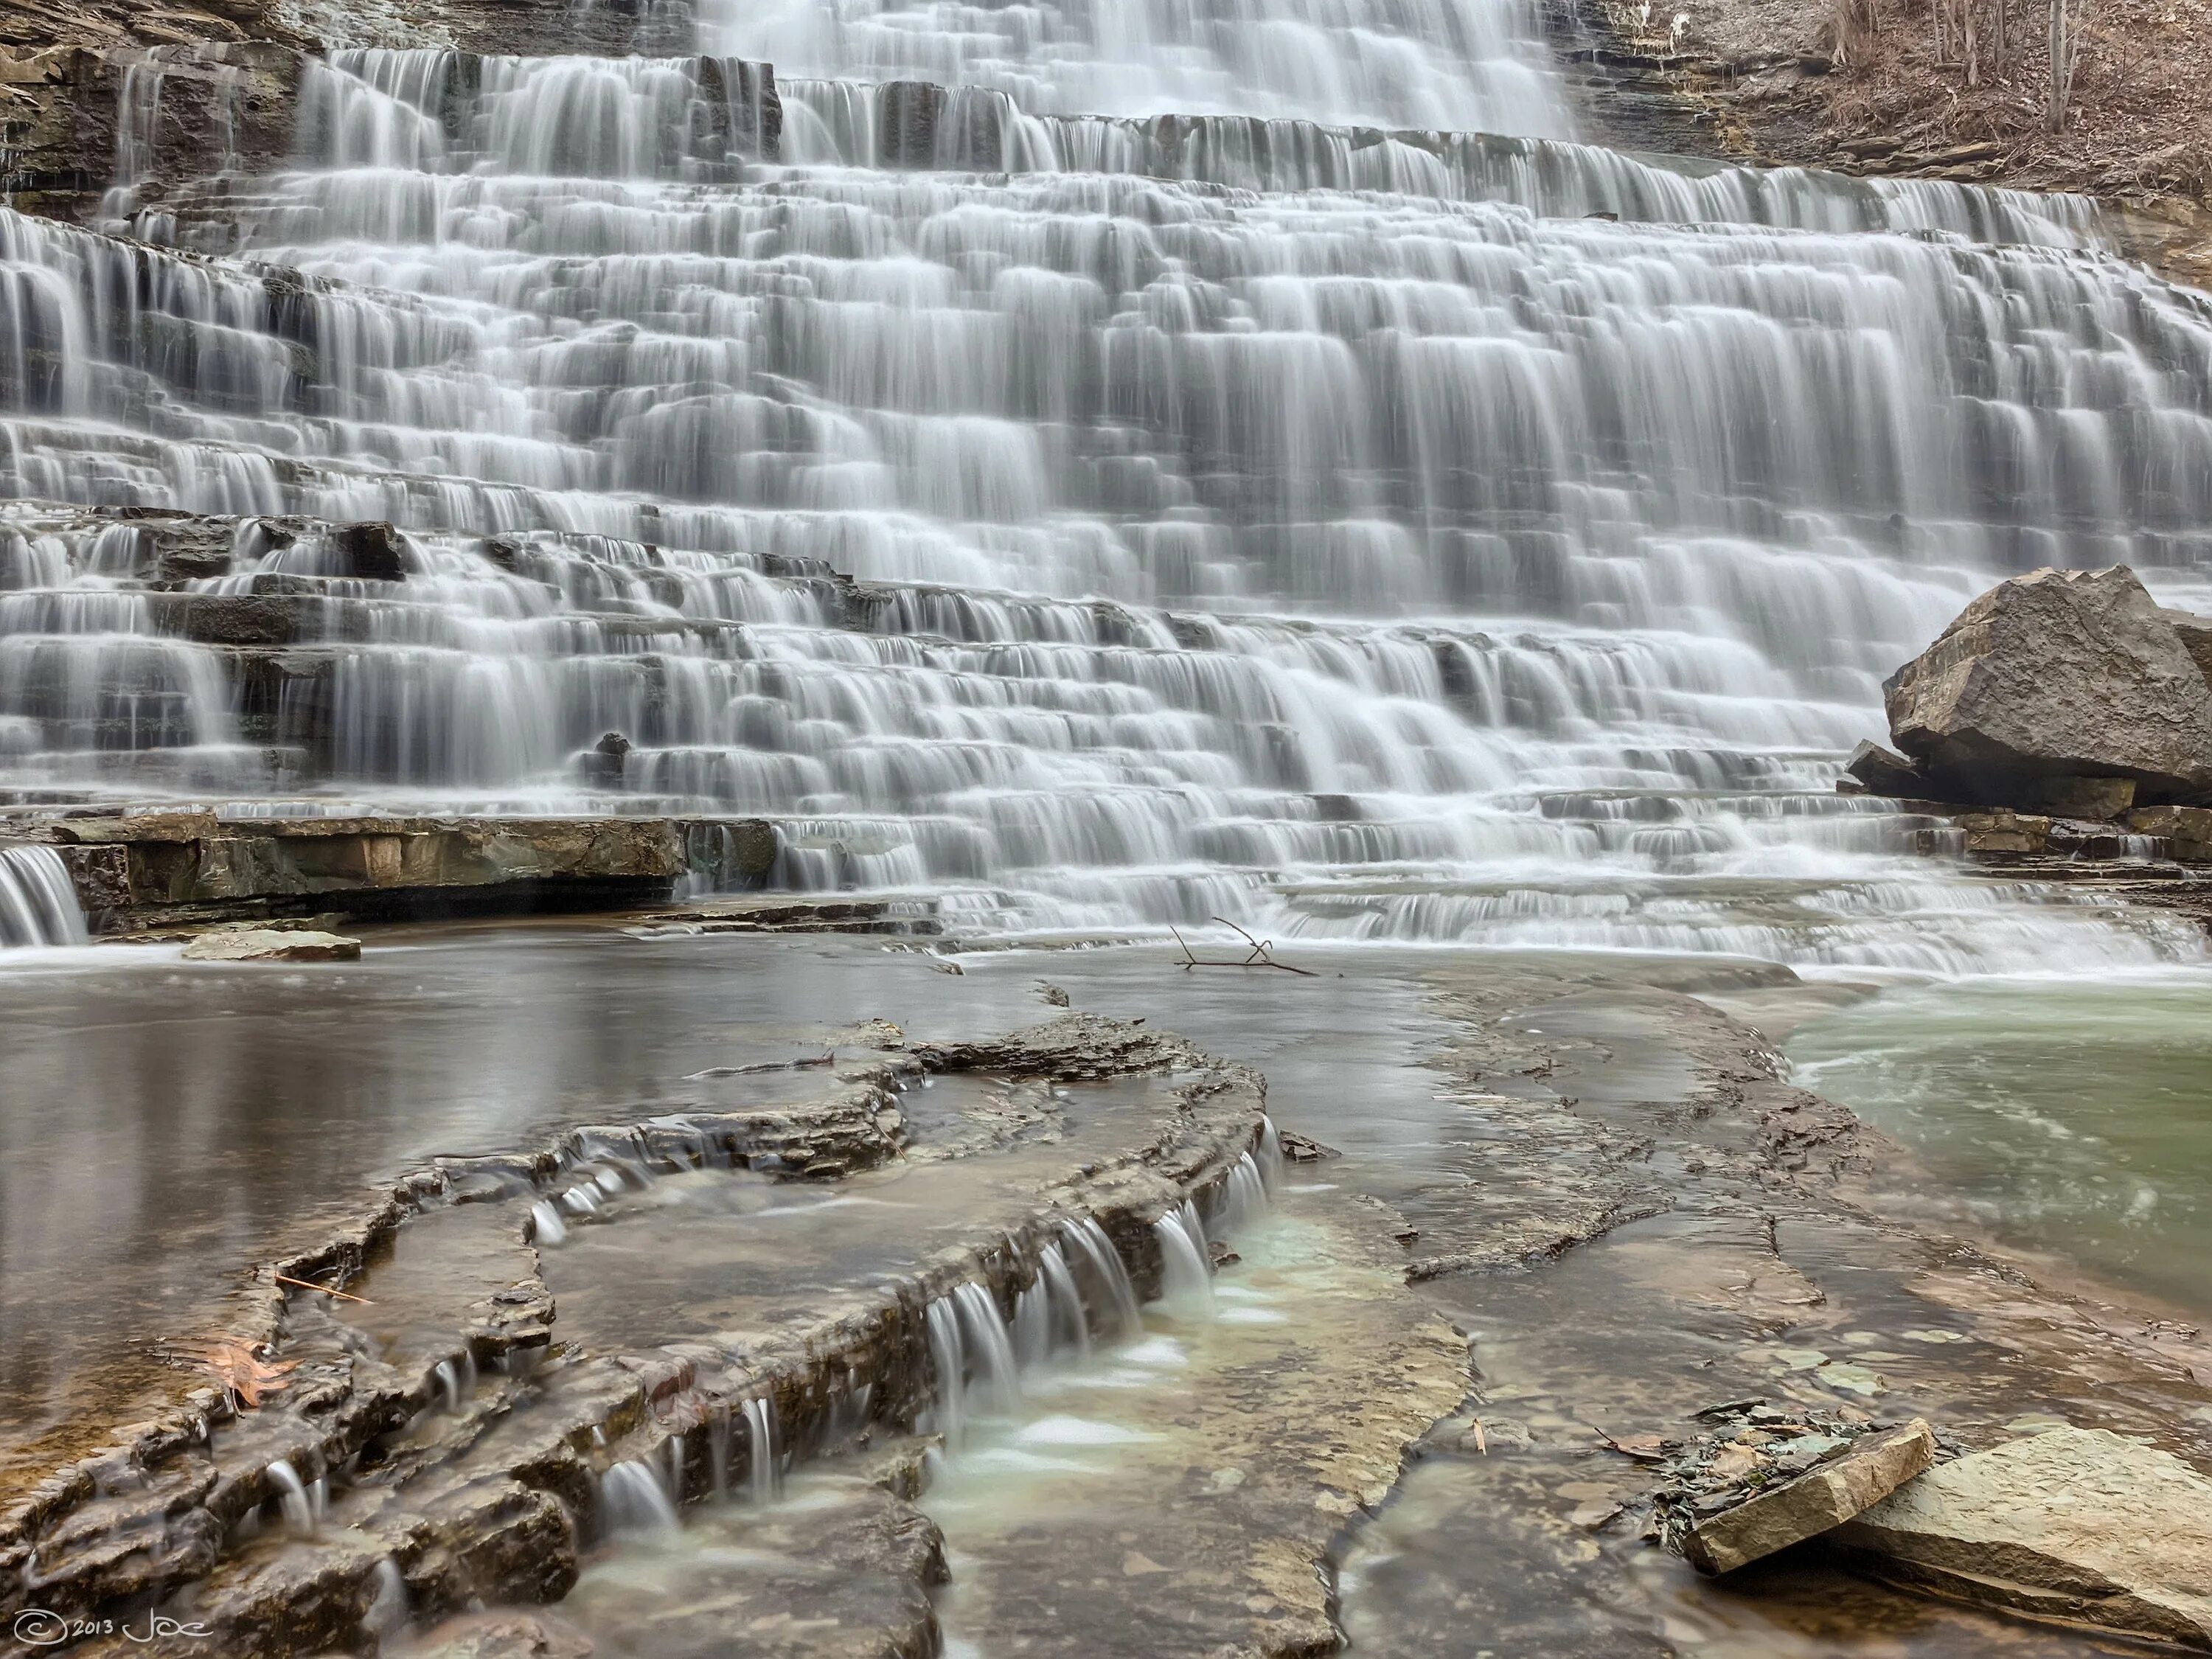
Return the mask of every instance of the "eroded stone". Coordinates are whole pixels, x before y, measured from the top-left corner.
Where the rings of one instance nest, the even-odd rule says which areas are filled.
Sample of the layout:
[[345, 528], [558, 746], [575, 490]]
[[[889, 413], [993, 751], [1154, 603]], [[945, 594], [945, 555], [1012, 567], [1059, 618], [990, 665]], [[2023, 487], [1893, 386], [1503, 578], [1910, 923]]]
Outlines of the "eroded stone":
[[1929, 1467], [1936, 1453], [1933, 1435], [1925, 1420], [1916, 1419], [1900, 1429], [1861, 1437], [1832, 1459], [1734, 1508], [1697, 1522], [1685, 1540], [1685, 1554], [1700, 1571], [1722, 1574], [1827, 1531], [1863, 1510]]

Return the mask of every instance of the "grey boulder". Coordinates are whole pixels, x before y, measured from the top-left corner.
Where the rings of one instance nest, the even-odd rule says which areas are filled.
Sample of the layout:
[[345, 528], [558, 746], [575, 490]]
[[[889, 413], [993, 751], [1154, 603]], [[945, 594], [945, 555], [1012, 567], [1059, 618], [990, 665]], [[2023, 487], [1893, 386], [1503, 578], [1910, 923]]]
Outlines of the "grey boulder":
[[2002, 583], [1971, 603], [1929, 649], [1892, 677], [1884, 688], [1893, 740], [1949, 799], [2015, 805], [2042, 799], [2055, 781], [2117, 777], [2135, 781], [2134, 804], [2212, 798], [2212, 687], [2169, 612], [2161, 610], [2127, 567], [2091, 572], [2040, 571]]

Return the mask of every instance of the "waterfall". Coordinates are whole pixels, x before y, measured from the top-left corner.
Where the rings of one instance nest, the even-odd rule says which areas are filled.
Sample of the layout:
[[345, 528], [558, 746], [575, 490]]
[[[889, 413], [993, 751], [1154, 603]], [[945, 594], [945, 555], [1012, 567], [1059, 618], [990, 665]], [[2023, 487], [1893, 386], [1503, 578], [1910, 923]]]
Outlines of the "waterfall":
[[1249, 1152], [1240, 1155], [1214, 1196], [1208, 1212], [1203, 1235], [1209, 1239], [1224, 1239], [1249, 1224], [1266, 1211], [1268, 1192], [1258, 1162]]
[[[1329, 0], [974, 14], [940, 37], [867, 0], [709, 10], [700, 56], [609, 60], [349, 49], [307, 69], [289, 169], [179, 187], [88, 232], [0, 210], [0, 800], [209, 800], [484, 813], [647, 812], [772, 819], [779, 884], [929, 899], [973, 931], [1154, 933], [1228, 917], [1279, 940], [1723, 952], [1840, 975], [1985, 972], [2060, 953], [2094, 969], [2203, 957], [2185, 924], [1953, 878], [1893, 803], [1832, 793], [1840, 757], [1883, 727], [1880, 682], [1992, 580], [2039, 564], [2130, 563], [2168, 599], [2212, 585], [2212, 307], [2106, 254], [2088, 204], [1970, 186], [1668, 162], [1572, 143], [1522, 8], [1410, 0], [1372, 17]], [[126, 171], [159, 130], [159, 77], [130, 84]], [[573, 1187], [538, 1213], [542, 1243], [610, 1194]]]
[[771, 1501], [781, 1490], [782, 1474], [775, 1407], [772, 1398], [763, 1395], [747, 1400], [743, 1408], [747, 1433], [749, 1495], [756, 1504]]
[[1141, 1331], [1143, 1319], [1134, 1289], [1118, 1253], [1096, 1218], [1085, 1216], [1079, 1219], [1065, 1219], [1059, 1224], [1063, 1238], [1073, 1255], [1072, 1261], [1081, 1263], [1095, 1290], [1092, 1305], [1111, 1310], [1111, 1322], [1102, 1333], [1109, 1337], [1133, 1337]]
[[[269, 1463], [264, 1473], [270, 1483], [275, 1488], [288, 1528], [295, 1534], [305, 1536], [313, 1533], [321, 1509], [289, 1461], [280, 1459]], [[315, 1484], [319, 1490], [325, 1489], [320, 1478]]]
[[1261, 1133], [1255, 1146], [1255, 1164], [1265, 1190], [1270, 1194], [1281, 1185], [1285, 1159], [1277, 1128], [1270, 1115], [1262, 1114]]
[[599, 1478], [599, 1500], [604, 1530], [608, 1534], [674, 1529], [679, 1523], [675, 1502], [661, 1473], [641, 1460], [623, 1460], [611, 1464]]
[[88, 941], [88, 927], [66, 866], [52, 848], [40, 846], [0, 844], [0, 949], [24, 946], [83, 945]]
[[999, 89], [1033, 110], [1143, 117], [1175, 110], [1563, 135], [1571, 125], [1561, 89], [1535, 32], [1536, 9], [1518, 0], [1401, 0], [1383, 9], [1336, 0], [1217, 0], [1199, 6], [1158, 0], [1075, 0], [1048, 9], [982, 9], [944, 0], [918, 9], [876, 0], [708, 1], [702, 9], [705, 36], [721, 50], [772, 61], [787, 76], [850, 75], [869, 82], [939, 82]]
[[1161, 1255], [1163, 1298], [1171, 1308], [1210, 1320], [1215, 1311], [1206, 1232], [1193, 1204], [1186, 1203], [1152, 1223]]

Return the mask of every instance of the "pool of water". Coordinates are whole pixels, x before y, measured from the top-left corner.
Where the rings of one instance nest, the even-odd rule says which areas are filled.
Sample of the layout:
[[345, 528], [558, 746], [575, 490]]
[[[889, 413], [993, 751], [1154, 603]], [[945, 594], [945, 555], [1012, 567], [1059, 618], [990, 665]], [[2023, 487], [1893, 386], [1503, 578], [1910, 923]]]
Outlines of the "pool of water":
[[2081, 978], [2053, 976], [1900, 987], [1804, 1024], [1786, 1044], [1797, 1081], [1848, 1105], [1911, 1146], [1978, 1223], [2002, 1239], [2159, 1298], [2194, 1316], [2212, 1316], [2212, 974]]

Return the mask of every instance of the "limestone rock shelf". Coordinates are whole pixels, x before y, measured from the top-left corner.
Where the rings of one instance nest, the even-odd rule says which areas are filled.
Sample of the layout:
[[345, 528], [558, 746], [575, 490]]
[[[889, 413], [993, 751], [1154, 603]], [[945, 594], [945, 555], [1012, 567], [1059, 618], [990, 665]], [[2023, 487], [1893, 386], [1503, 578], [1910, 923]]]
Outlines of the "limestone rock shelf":
[[499, 912], [632, 908], [665, 903], [679, 878], [702, 873], [722, 885], [761, 886], [771, 877], [781, 844], [775, 826], [759, 819], [649, 817], [313, 817], [225, 819], [209, 811], [179, 810], [0, 820], [8, 838], [50, 843], [64, 861], [94, 933], [129, 934], [210, 923], [307, 915], [368, 919]]

